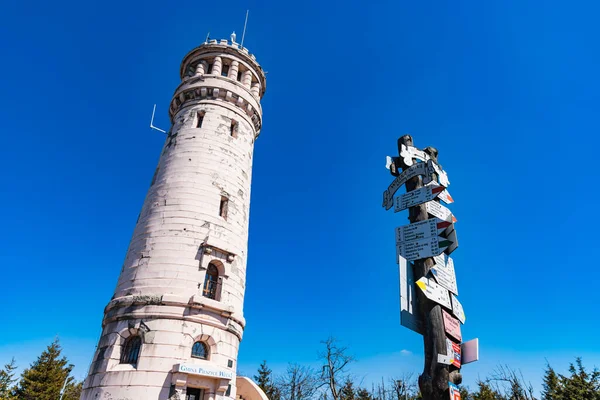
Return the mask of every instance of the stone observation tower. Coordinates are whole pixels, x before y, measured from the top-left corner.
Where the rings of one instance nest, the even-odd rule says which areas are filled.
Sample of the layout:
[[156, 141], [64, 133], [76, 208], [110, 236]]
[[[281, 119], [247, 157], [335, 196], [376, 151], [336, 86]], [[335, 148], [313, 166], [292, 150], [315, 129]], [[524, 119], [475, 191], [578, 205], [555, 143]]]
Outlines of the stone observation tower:
[[226, 399], [265, 400], [264, 393], [248, 378], [236, 377], [237, 355], [245, 324], [243, 305], [245, 288], [250, 196], [254, 143], [261, 129], [262, 115], [260, 100], [265, 91], [265, 74], [253, 55], [236, 43], [233, 34], [231, 40], [209, 40], [185, 55], [180, 68], [181, 83], [175, 91], [169, 109], [171, 125], [130, 243], [114, 295], [105, 309], [101, 336], [85, 383], [81, 399], [145, 400], [152, 399], [217, 400]]

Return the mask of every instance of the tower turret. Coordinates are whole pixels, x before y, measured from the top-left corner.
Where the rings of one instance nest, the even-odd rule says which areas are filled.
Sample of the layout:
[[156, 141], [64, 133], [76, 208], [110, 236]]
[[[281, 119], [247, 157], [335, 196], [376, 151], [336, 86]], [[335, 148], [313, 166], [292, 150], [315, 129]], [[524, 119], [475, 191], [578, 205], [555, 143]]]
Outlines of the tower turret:
[[184, 56], [180, 69], [181, 83], [176, 89], [169, 108], [171, 125], [129, 246], [114, 295], [105, 309], [101, 336], [84, 387], [82, 399], [163, 399], [217, 400], [236, 397], [236, 379], [237, 355], [245, 324], [243, 309], [245, 287], [251, 179], [254, 143], [261, 129], [262, 115], [260, 100], [265, 90], [265, 74], [253, 55], [232, 40], [209, 40]]

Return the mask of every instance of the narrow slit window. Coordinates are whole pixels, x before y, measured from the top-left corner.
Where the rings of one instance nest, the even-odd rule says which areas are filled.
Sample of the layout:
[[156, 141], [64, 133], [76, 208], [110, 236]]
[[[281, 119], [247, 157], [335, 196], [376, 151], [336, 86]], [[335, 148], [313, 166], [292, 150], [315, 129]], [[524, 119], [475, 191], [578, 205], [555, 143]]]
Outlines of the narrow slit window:
[[203, 123], [204, 116], [204, 112], [199, 112], [198, 111], [197, 116], [196, 128], [201, 128]]
[[219, 211], [219, 215], [225, 219], [227, 219], [228, 209], [228, 204], [229, 200], [227, 197], [223, 196], [221, 196], [220, 207]]
[[229, 76], [228, 75], [230, 66], [228, 65], [223, 65], [221, 75], [225, 77]]
[[230, 130], [230, 135], [235, 138], [237, 138], [238, 134], [238, 128], [239, 124], [237, 121], [233, 120], [231, 121]]
[[240, 81], [241, 83], [243, 73], [241, 72], [243, 71], [238, 71], [237, 77], [237, 81]]

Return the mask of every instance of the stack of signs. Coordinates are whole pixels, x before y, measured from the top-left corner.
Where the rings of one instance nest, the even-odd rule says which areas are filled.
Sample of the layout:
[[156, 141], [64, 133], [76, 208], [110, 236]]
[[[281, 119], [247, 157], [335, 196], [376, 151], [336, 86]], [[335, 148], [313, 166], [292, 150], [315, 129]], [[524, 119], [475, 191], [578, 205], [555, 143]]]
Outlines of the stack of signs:
[[[384, 193], [383, 207], [388, 210], [394, 205], [394, 211], [399, 212], [423, 204], [429, 215], [429, 219], [396, 228], [396, 239], [397, 257], [400, 270], [401, 324], [416, 332], [423, 334], [423, 323], [419, 318], [416, 291], [421, 291], [427, 299], [441, 305], [447, 344], [446, 354], [438, 354], [438, 362], [460, 368], [462, 364], [478, 360], [478, 340], [470, 341], [462, 345], [461, 326], [466, 319], [462, 305], [457, 298], [458, 290], [453, 259], [449, 255], [458, 247], [458, 243], [454, 226], [457, 220], [450, 210], [438, 201], [450, 204], [454, 201], [446, 189], [450, 183], [445, 171], [423, 151], [411, 146], [401, 145], [400, 157], [407, 168], [400, 173]], [[433, 258], [435, 264], [430, 269], [428, 275], [415, 281], [413, 277], [413, 266], [411, 262], [426, 258]], [[422, 176], [425, 186], [394, 198], [396, 191], [409, 180], [416, 176]], [[388, 157], [388, 165], [399, 160]], [[456, 397], [452, 397], [451, 385], [451, 398], [461, 398], [456, 386]], [[468, 352], [467, 360], [463, 355], [464, 350]], [[432, 179], [433, 174], [437, 174], [438, 180]]]
[[449, 388], [450, 400], [461, 400], [460, 391], [458, 387], [458, 386], [451, 382], [448, 382], [449, 386]]

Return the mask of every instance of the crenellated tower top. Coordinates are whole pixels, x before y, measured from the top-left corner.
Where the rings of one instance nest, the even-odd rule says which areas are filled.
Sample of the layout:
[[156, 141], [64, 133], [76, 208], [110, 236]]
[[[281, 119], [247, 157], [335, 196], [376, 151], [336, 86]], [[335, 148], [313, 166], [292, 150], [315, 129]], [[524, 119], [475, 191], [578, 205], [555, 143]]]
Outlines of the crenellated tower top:
[[266, 85], [266, 78], [263, 70], [256, 60], [255, 56], [249, 53], [248, 49], [235, 42], [235, 38], [232, 34], [232, 40], [209, 40], [189, 52], [184, 58], [181, 64], [180, 71], [181, 83], [177, 88], [171, 102], [169, 113], [172, 123], [177, 113], [188, 106], [202, 102], [220, 102], [224, 101], [235, 107], [250, 119], [258, 137], [262, 124], [262, 109], [259, 101], [265, 93]]

